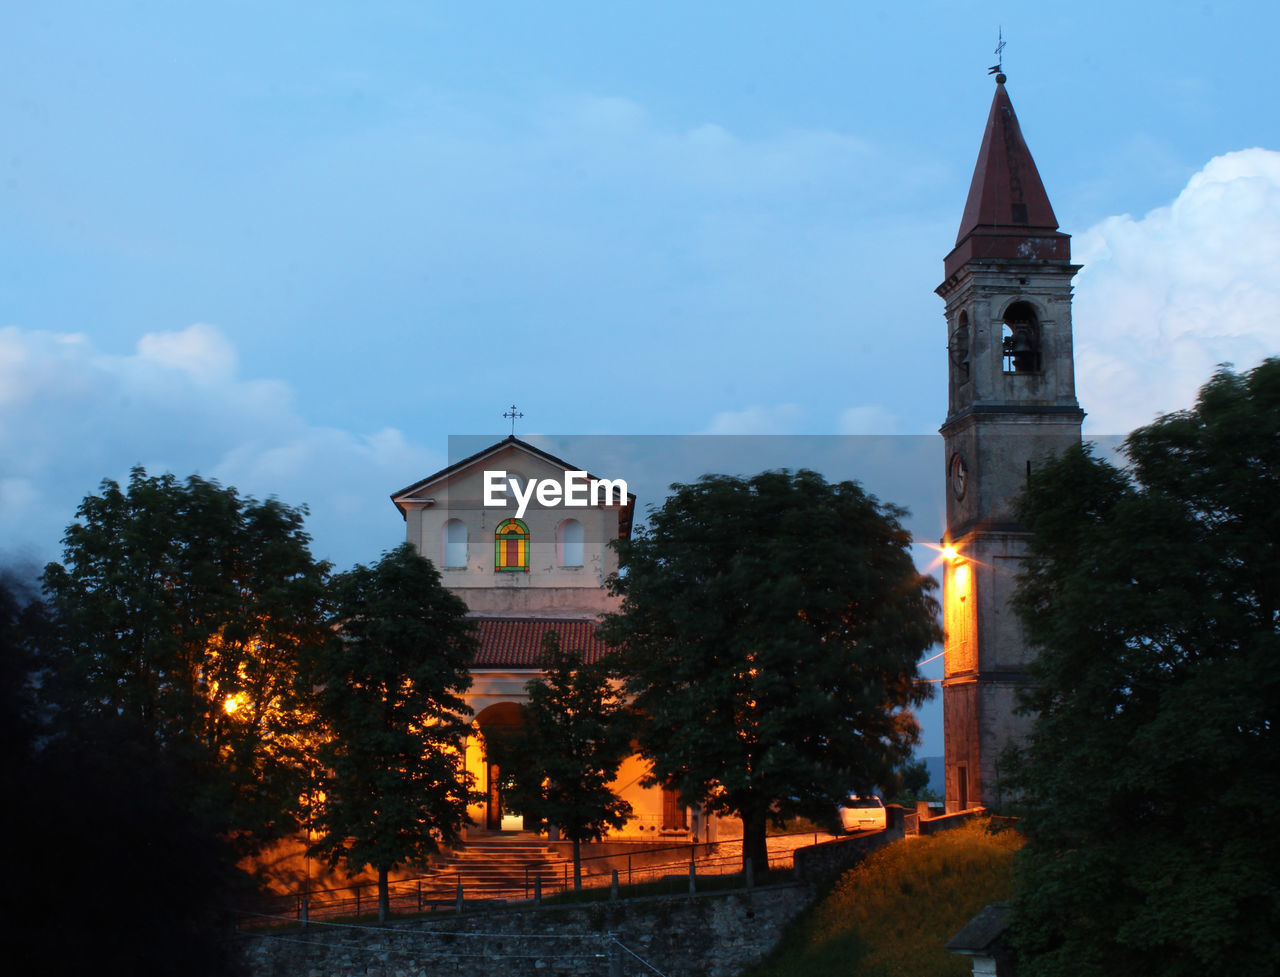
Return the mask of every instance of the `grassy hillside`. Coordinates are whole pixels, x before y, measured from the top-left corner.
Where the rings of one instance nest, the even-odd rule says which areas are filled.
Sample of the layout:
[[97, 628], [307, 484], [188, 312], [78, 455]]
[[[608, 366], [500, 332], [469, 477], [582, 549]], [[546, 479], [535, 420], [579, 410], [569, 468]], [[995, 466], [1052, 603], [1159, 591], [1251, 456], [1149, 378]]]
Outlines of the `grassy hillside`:
[[985, 821], [931, 837], [907, 838], [887, 846], [844, 875], [830, 891], [793, 924], [772, 956], [762, 965], [748, 972], [748, 977], [938, 977], [970, 973], [970, 960], [943, 950], [943, 944], [986, 904], [1012, 895], [1012, 857], [1022, 840], [1015, 832], [987, 833]]

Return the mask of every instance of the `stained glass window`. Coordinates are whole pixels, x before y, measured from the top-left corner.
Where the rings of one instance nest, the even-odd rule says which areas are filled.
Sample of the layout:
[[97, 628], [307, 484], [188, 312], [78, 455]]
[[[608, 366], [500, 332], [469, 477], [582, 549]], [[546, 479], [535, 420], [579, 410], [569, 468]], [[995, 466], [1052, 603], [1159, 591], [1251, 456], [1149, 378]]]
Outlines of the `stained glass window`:
[[499, 524], [495, 532], [495, 569], [499, 571], [529, 571], [529, 532], [526, 524], [517, 519], [508, 519]]

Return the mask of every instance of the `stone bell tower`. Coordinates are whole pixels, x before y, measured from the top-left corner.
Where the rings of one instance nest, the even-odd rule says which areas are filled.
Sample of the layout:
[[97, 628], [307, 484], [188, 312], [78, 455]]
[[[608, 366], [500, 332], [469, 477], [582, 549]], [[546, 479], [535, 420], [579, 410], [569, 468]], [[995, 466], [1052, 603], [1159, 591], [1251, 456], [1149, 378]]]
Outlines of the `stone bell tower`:
[[945, 281], [935, 290], [945, 301], [949, 382], [948, 414], [941, 430], [946, 445], [947, 529], [944, 546], [945, 669], [943, 683], [946, 805], [948, 812], [1000, 802], [1000, 753], [1009, 742], [1025, 736], [1030, 720], [1013, 714], [1031, 655], [1009, 602], [1028, 539], [1012, 508], [1030, 473], [1041, 460], [1079, 441], [1083, 415], [1075, 396], [1071, 315], [1072, 279], [1080, 267], [1070, 262], [1070, 237], [1061, 231], [1012, 107], [1002, 73], [996, 75], [996, 88], [955, 246], [944, 260]]

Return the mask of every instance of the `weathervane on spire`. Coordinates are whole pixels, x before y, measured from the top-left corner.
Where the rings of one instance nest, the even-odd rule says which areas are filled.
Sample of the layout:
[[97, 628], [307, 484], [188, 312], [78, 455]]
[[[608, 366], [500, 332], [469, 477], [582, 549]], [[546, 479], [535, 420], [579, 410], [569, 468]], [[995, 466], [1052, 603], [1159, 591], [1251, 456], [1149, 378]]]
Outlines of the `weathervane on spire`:
[[989, 67], [988, 73], [996, 75], [996, 80], [998, 84], [1003, 84], [1006, 78], [1003, 72], [1003, 51], [1007, 43], [1003, 41], [1002, 24], [998, 30], [998, 43], [994, 51], [997, 56], [997, 64]]
[[523, 412], [518, 412], [516, 405], [513, 404], [508, 411], [504, 412], [502, 416], [511, 420], [511, 434], [514, 438], [514, 428], [516, 420], [524, 416]]

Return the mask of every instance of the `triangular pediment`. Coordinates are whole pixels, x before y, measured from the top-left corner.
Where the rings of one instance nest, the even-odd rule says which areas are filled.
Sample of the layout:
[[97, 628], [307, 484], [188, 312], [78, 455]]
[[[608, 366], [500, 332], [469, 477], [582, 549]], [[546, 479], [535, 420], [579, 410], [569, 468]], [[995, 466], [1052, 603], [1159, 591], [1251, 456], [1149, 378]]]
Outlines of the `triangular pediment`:
[[[477, 506], [483, 497], [485, 473], [501, 471], [524, 482], [531, 480], [562, 480], [566, 472], [583, 471], [579, 467], [516, 437], [510, 436], [438, 471], [391, 495], [391, 499], [403, 516], [410, 507]], [[620, 519], [625, 535], [629, 535], [635, 500], [634, 494], [627, 492]], [[587, 472], [587, 484], [613, 480]]]

